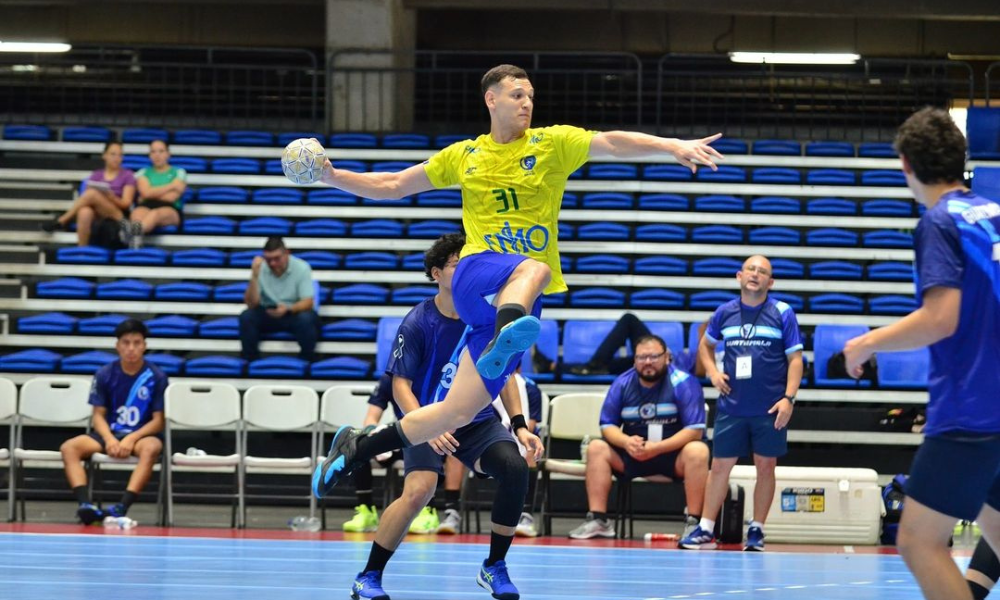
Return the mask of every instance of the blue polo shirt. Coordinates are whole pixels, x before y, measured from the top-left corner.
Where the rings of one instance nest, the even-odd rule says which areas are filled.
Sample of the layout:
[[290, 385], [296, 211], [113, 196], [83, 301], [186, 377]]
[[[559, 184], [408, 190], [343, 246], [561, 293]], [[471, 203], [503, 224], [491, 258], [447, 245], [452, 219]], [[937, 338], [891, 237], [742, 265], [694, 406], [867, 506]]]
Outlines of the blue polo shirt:
[[650, 388], [641, 385], [637, 371], [632, 368], [618, 376], [611, 385], [601, 410], [600, 427], [619, 426], [626, 435], [636, 435], [648, 439], [648, 426], [652, 424], [663, 424], [662, 439], [667, 439], [683, 429], [706, 429], [705, 401], [700, 383], [687, 373], [668, 365], [665, 375], [658, 384]]

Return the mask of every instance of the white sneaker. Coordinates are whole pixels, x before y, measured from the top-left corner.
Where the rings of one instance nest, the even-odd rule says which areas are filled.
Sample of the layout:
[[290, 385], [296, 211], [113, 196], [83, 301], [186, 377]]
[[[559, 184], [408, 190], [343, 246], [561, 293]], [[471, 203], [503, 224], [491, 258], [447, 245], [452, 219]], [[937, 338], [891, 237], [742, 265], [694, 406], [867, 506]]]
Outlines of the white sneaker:
[[685, 524], [681, 538], [681, 539], [685, 539], [689, 537], [694, 531], [698, 526], [700, 521], [696, 518], [691, 516], [686, 516]]
[[515, 530], [515, 537], [538, 537], [538, 532], [535, 526], [533, 515], [525, 512], [521, 514], [521, 516]]
[[437, 534], [454, 535], [461, 532], [461, 517], [459, 512], [454, 509], [446, 509], [438, 527], [436, 531]]
[[590, 539], [596, 537], [615, 538], [615, 530], [611, 524], [610, 520], [599, 520], [594, 518], [592, 513], [588, 513], [585, 522], [570, 532], [569, 537], [573, 539]]

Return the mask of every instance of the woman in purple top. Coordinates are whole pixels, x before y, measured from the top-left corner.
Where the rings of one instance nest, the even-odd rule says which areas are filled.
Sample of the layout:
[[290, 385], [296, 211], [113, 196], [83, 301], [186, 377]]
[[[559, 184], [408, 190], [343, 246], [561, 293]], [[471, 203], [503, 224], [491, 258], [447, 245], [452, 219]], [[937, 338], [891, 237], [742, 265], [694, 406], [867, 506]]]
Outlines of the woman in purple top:
[[112, 219], [117, 221], [123, 219], [131, 207], [135, 197], [136, 185], [134, 174], [131, 170], [122, 168], [123, 148], [120, 142], [109, 142], [103, 151], [104, 168], [95, 170], [85, 182], [85, 189], [74, 201], [69, 209], [59, 217], [42, 225], [43, 230], [51, 232], [64, 229], [75, 219], [77, 223], [78, 245], [85, 246], [89, 244], [93, 223], [100, 218]]

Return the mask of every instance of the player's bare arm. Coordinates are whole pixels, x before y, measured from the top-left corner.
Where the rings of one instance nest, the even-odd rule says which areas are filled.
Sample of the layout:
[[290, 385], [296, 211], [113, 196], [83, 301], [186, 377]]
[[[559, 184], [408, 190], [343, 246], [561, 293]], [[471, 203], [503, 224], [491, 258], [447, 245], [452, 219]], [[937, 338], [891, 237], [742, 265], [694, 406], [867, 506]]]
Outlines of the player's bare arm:
[[721, 133], [695, 140], [683, 140], [672, 138], [663, 138], [639, 132], [619, 131], [609, 131], [596, 134], [592, 139], [589, 152], [589, 159], [610, 158], [634, 158], [667, 154], [672, 155], [678, 162], [694, 171], [700, 165], [717, 170], [715, 159], [724, 159], [723, 155], [713, 148], [709, 144], [721, 137]]
[[357, 173], [342, 169], [335, 169], [326, 159], [321, 182], [358, 196], [374, 200], [382, 200], [399, 199], [415, 194], [435, 189], [426, 174], [424, 164], [417, 164], [398, 172], [384, 173]]

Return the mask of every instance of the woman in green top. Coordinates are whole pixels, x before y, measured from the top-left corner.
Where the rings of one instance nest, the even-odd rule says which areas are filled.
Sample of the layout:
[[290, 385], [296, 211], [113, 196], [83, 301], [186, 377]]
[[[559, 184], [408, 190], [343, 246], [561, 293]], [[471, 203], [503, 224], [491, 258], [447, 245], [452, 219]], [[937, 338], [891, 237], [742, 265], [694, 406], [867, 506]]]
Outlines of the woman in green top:
[[149, 156], [152, 166], [140, 170], [136, 175], [136, 186], [141, 199], [137, 207], [131, 213], [129, 222], [123, 221], [123, 237], [131, 248], [141, 247], [142, 236], [159, 227], [181, 224], [182, 195], [186, 189], [186, 170], [169, 166], [169, 148], [164, 140], [153, 140], [150, 144]]

